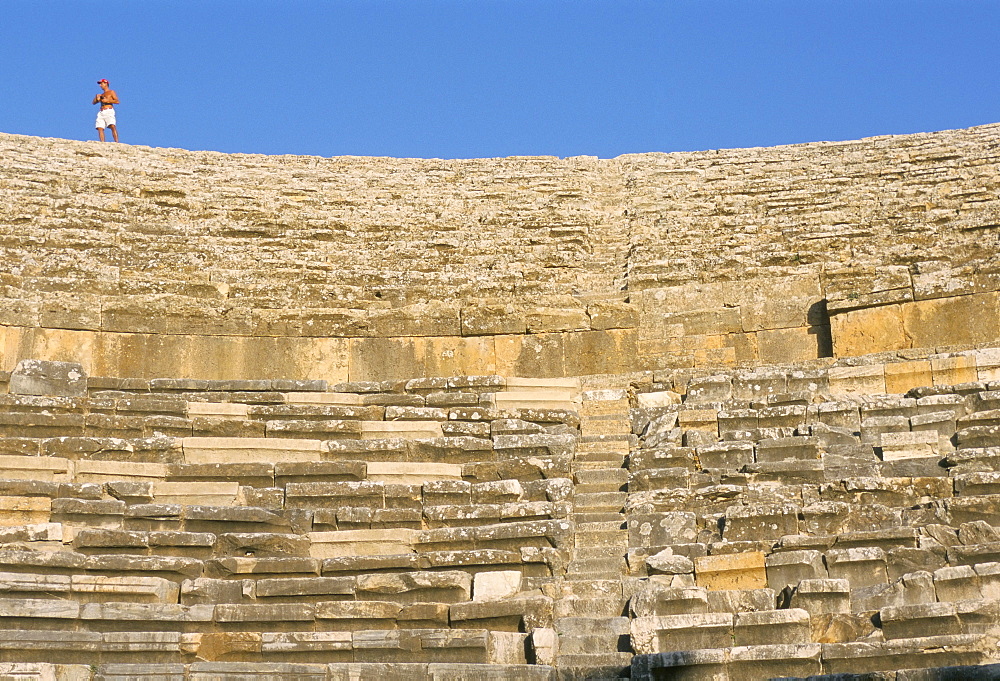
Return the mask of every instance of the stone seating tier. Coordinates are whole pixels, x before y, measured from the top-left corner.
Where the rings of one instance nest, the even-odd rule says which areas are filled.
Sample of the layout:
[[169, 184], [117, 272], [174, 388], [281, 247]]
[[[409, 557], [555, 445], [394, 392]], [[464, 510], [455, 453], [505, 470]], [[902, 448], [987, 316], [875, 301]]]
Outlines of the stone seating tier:
[[[963, 130], [759, 149], [628, 155], [613, 159], [547, 157], [458, 160], [270, 157], [156, 149], [0, 134], [0, 370], [27, 358], [78, 361], [93, 375], [230, 379], [327, 378], [334, 382], [495, 373], [555, 377], [696, 367], [729, 368], [954, 346], [970, 348], [1000, 340], [1000, 262], [997, 251], [997, 124]], [[889, 382], [916, 380], [910, 375], [892, 375]]]
[[[792, 677], [976, 665], [994, 662], [1000, 598], [1000, 442], [996, 428], [999, 386], [992, 378], [889, 392], [867, 380], [838, 391], [827, 367], [805, 376], [794, 366], [725, 373], [683, 372], [526, 381], [496, 376], [353, 384], [110, 379], [86, 376], [80, 367], [44, 363], [17, 368], [1, 382], [0, 487], [0, 662], [19, 678], [218, 677], [349, 678], [408, 670], [418, 678], [714, 678]], [[855, 366], [887, 368], [914, 359], [868, 357]], [[961, 354], [973, 368], [993, 350]]]

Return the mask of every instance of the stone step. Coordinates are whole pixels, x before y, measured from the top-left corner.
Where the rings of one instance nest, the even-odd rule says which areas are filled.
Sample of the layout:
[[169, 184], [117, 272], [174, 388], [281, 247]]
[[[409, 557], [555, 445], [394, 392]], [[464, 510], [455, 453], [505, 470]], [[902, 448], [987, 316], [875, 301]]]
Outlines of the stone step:
[[574, 478], [578, 486], [581, 485], [595, 485], [599, 484], [616, 485], [621, 485], [628, 482], [629, 473], [628, 469], [619, 466], [602, 469], [589, 469], [574, 472]]
[[613, 576], [621, 574], [624, 570], [625, 566], [625, 559], [622, 557], [604, 557], [600, 558], [593, 558], [577, 559], [571, 560], [567, 567], [567, 575], [578, 574], [586, 574], [590, 575], [599, 574]]
[[625, 515], [616, 511], [574, 511], [570, 516], [572, 520], [577, 523], [585, 523], [596, 522], [600, 523], [609, 522], [625, 523]]
[[620, 597], [585, 597], [569, 596], [558, 600], [553, 605], [553, 613], [555, 617], [617, 617], [623, 615], [625, 599]]
[[626, 493], [622, 492], [602, 492], [598, 493], [587, 493], [574, 495], [574, 503], [576, 511], [587, 510], [599, 510], [620, 511], [623, 509], [626, 499]]
[[601, 546], [579, 546], [574, 548], [573, 553], [574, 560], [584, 560], [594, 558], [622, 558], [626, 551], [617, 547]]

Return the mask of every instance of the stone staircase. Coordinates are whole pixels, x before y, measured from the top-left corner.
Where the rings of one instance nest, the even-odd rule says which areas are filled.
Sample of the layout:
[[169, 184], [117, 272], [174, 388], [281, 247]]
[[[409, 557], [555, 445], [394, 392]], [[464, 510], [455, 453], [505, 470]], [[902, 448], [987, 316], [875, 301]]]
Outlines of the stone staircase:
[[627, 471], [624, 467], [632, 434], [628, 412], [630, 405], [627, 390], [605, 390], [584, 391], [580, 411], [581, 438], [573, 461], [575, 542], [561, 598], [556, 606], [559, 655], [556, 662], [561, 678], [620, 678], [628, 676], [632, 656], [624, 608], [628, 597], [624, 590], [625, 559], [628, 543], [624, 512]]

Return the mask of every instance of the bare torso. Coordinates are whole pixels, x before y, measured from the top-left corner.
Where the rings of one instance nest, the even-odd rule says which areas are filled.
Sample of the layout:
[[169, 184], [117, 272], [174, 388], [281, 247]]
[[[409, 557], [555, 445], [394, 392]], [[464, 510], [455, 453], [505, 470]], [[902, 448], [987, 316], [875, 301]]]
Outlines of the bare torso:
[[95, 104], [100, 103], [100, 108], [101, 110], [113, 108], [113, 104], [119, 103], [119, 101], [115, 91], [105, 87], [103, 92], [95, 96], [93, 103]]

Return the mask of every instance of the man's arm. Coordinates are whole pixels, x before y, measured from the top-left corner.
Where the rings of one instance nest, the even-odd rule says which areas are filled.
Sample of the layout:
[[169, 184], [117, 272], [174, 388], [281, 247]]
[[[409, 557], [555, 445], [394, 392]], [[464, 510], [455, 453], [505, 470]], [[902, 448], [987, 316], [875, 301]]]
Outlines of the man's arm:
[[103, 93], [96, 94], [92, 101], [92, 104], [96, 104], [100, 102]]
[[111, 104], [116, 104], [120, 102], [115, 91], [110, 89], [105, 95], [104, 103]]

